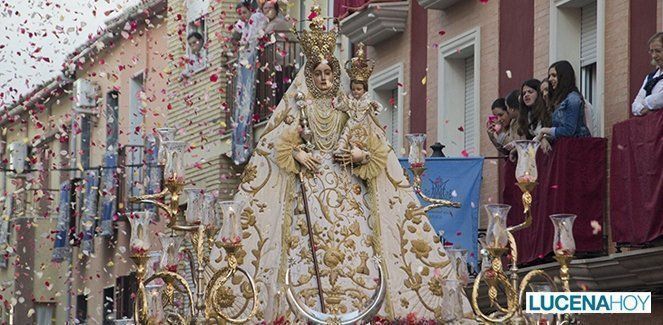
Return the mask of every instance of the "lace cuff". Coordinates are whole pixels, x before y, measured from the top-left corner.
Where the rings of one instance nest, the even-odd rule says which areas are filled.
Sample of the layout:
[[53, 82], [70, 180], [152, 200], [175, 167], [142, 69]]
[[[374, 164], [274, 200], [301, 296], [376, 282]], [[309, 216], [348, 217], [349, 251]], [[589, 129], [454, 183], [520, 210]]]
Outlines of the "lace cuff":
[[290, 128], [286, 128], [275, 144], [275, 158], [277, 166], [278, 166], [287, 172], [294, 173], [299, 173], [299, 167], [293, 156], [293, 151], [298, 149], [302, 142], [301, 138], [295, 128], [291, 127]]
[[353, 169], [353, 174], [365, 180], [374, 178], [380, 174], [385, 169], [387, 160], [388, 148], [386, 144], [379, 139], [376, 135], [373, 134], [369, 136], [364, 149], [370, 154], [367, 157], [362, 163], [363, 164]]

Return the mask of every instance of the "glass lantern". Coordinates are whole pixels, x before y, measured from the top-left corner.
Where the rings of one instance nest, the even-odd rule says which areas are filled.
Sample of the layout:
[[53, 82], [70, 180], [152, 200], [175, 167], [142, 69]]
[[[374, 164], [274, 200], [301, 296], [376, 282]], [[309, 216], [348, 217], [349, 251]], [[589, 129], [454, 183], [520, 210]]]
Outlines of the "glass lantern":
[[508, 243], [508, 236], [507, 232], [506, 219], [511, 206], [503, 204], [489, 204], [484, 206], [488, 215], [488, 226], [486, 230], [486, 248], [505, 248]]
[[166, 323], [166, 320], [162, 298], [162, 294], [163, 284], [157, 284], [153, 282], [145, 286], [146, 292], [147, 293], [146, 297], [148, 308], [148, 324], [161, 324]]
[[159, 164], [164, 165], [166, 161], [166, 151], [164, 146], [164, 142], [171, 142], [176, 141], [176, 137], [177, 129], [175, 128], [164, 127], [164, 128], [156, 128], [158, 139], [158, 158]]
[[167, 141], [162, 143], [165, 150], [166, 160], [164, 170], [164, 177], [165, 181], [183, 184], [184, 182], [185, 171], [184, 166], [184, 156], [187, 146], [185, 142], [179, 141]]
[[200, 188], [188, 188], [184, 189], [187, 195], [187, 202], [186, 217], [185, 219], [188, 224], [195, 224], [200, 223], [204, 209], [203, 204], [204, 190]]
[[479, 238], [480, 246], [480, 252], [479, 252], [482, 259], [481, 260], [481, 271], [487, 270], [491, 268], [491, 257], [487, 249], [487, 244], [485, 238]]
[[130, 241], [131, 253], [134, 255], [145, 255], [150, 248], [150, 236], [149, 225], [155, 215], [153, 211], [145, 210], [146, 211], [135, 212], [131, 213], [128, 218], [131, 226], [131, 232]]
[[550, 216], [554, 226], [554, 232], [553, 247], [554, 251], [557, 256], [574, 256], [576, 249], [575, 241], [573, 235], [573, 225], [577, 216], [573, 214], [555, 214]]
[[213, 193], [205, 193], [202, 202], [203, 210], [202, 208], [201, 223], [207, 228], [213, 230], [218, 229], [220, 225], [217, 215], [215, 207], [217, 198]]
[[162, 248], [161, 268], [171, 272], [177, 272], [177, 267], [179, 263], [179, 251], [183, 238], [184, 237], [178, 236], [171, 236], [170, 234], [160, 233], [159, 236]]
[[452, 279], [442, 279], [442, 290], [444, 299], [443, 302], [446, 306], [444, 306], [442, 315], [444, 323], [449, 323], [461, 321], [463, 318], [463, 302], [461, 290], [462, 290], [461, 284], [458, 280]]
[[221, 243], [228, 245], [238, 245], [241, 241], [241, 228], [240, 211], [242, 207], [242, 201], [222, 201], [218, 203], [220, 211], [220, 217], [222, 224], [220, 233]]
[[[530, 322], [530, 324], [553, 324], [555, 314], [530, 313], [525, 313], [526, 317]], [[552, 292], [552, 286], [548, 283], [530, 283], [529, 286], [531, 288], [531, 292]]]
[[425, 160], [424, 147], [424, 143], [426, 139], [426, 134], [420, 133], [416, 133], [414, 134], [407, 134], [406, 137], [409, 143], [409, 147], [408, 162], [411, 168], [417, 168], [424, 167]]
[[456, 275], [458, 279], [462, 285], [467, 285], [469, 282], [469, 271], [467, 265], [467, 250], [460, 248], [450, 248], [446, 250], [451, 261], [451, 264]]
[[538, 141], [526, 140], [515, 141], [515, 147], [517, 150], [518, 158], [515, 177], [518, 183], [527, 184], [536, 182], [538, 175], [536, 161], [536, 153], [540, 144]]
[[151, 251], [147, 254], [149, 258], [147, 264], [145, 278], [148, 278], [154, 274], [159, 271], [161, 262], [162, 256], [160, 251]]

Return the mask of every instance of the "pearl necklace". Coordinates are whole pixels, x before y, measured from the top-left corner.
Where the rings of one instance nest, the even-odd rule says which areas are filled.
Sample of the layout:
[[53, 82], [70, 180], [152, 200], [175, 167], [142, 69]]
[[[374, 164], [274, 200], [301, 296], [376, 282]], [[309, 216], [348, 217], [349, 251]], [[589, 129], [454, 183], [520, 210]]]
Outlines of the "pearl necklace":
[[314, 99], [311, 104], [306, 107], [309, 120], [309, 126], [314, 134], [313, 139], [315, 144], [318, 149], [324, 152], [327, 152], [332, 150], [336, 144], [343, 127], [344, 119], [343, 113], [333, 108], [330, 100], [318, 99]]

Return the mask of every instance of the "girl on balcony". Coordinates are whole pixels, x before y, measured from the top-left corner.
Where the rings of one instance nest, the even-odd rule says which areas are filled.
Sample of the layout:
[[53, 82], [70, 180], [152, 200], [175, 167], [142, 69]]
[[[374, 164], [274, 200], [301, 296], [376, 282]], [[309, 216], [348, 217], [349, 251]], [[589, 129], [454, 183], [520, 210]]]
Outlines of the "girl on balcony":
[[508, 124], [504, 120], [505, 130], [505, 134], [502, 140], [502, 147], [497, 149], [502, 153], [509, 156], [512, 161], [516, 161], [517, 154], [515, 149], [511, 143], [516, 140], [521, 140], [526, 138], [526, 130], [522, 130], [518, 122], [520, 114], [527, 114], [522, 112], [523, 109], [520, 104], [520, 90], [512, 90], [506, 97], [504, 101], [508, 118]]
[[647, 75], [642, 86], [632, 104], [632, 113], [636, 116], [642, 116], [651, 111], [663, 108], [663, 83], [659, 82], [663, 79], [663, 32], [659, 32], [651, 37], [648, 42], [649, 48], [649, 53], [652, 59], [652, 63], [656, 68], [654, 71]]
[[576, 86], [576, 82], [574, 69], [568, 61], [559, 61], [552, 64], [549, 69], [548, 78], [550, 85], [551, 107], [554, 107], [552, 118], [552, 127], [542, 127], [536, 138], [540, 140], [547, 136], [554, 140], [559, 137], [587, 137], [591, 135], [585, 123], [584, 102], [583, 97]]
[[490, 140], [499, 152], [505, 154], [509, 154], [503, 148], [507, 134], [509, 130], [511, 119], [509, 113], [508, 115], [506, 104], [504, 98], [497, 98], [492, 104], [491, 109], [492, 115], [488, 116], [487, 127], [487, 133]]

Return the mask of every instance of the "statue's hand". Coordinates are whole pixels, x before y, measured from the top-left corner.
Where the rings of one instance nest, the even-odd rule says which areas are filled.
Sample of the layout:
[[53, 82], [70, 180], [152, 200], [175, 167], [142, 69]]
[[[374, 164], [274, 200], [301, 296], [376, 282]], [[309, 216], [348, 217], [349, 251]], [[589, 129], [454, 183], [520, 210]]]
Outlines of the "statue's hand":
[[351, 149], [341, 149], [341, 152], [335, 154], [336, 161], [343, 165], [353, 164], [357, 164], [361, 163], [365, 161], [367, 157], [367, 152], [358, 147], [353, 145]]
[[294, 159], [298, 162], [303, 166], [312, 171], [316, 171], [320, 163], [319, 159], [313, 156], [314, 155], [303, 150], [300, 150], [295, 153], [294, 154]]

